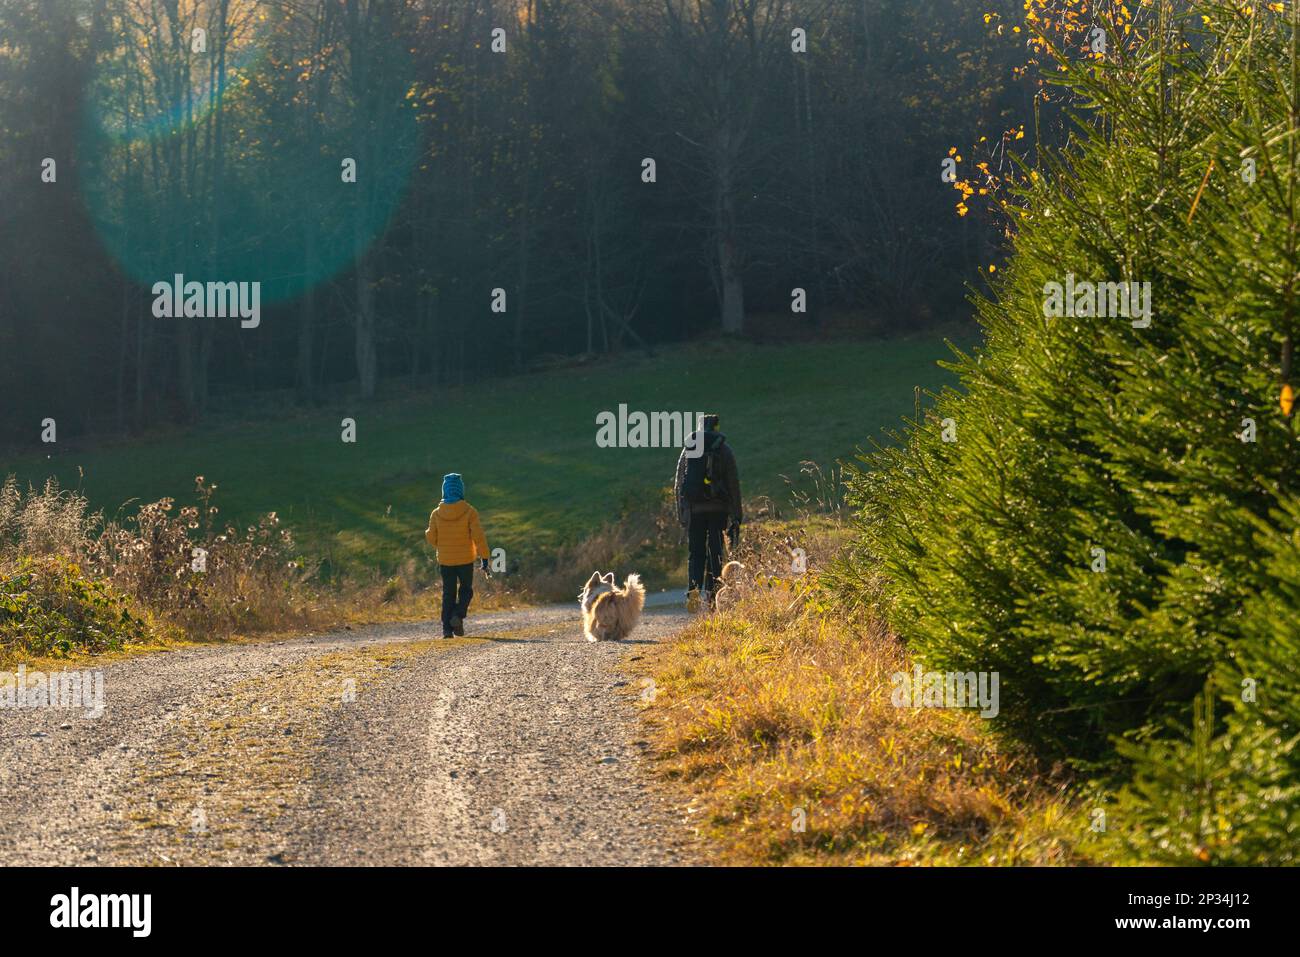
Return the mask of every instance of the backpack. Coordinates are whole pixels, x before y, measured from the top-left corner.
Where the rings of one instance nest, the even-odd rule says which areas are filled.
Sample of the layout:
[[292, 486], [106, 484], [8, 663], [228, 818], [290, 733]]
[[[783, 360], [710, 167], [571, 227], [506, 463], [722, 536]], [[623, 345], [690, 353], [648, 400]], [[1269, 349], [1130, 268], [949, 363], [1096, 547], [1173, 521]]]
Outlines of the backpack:
[[692, 505], [722, 501], [727, 497], [720, 452], [725, 442], [719, 441], [711, 447], [707, 447], [703, 455], [687, 459], [686, 471], [683, 486], [683, 493], [686, 501]]

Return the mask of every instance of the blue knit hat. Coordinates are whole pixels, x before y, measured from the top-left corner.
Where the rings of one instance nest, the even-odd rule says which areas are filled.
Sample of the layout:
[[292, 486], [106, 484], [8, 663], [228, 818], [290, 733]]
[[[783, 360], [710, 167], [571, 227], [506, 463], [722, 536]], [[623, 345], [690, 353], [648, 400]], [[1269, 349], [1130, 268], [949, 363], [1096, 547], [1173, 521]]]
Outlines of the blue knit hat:
[[443, 502], [453, 503], [464, 499], [464, 485], [460, 473], [449, 473], [443, 477], [442, 494]]

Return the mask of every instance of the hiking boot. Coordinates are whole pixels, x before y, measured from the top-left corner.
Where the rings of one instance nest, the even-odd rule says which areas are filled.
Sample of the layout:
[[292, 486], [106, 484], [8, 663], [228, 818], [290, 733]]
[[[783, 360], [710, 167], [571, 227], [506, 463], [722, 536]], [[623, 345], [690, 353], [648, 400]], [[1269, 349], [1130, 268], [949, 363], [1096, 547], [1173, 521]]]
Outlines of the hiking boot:
[[453, 616], [450, 621], [452, 630], [455, 636], [462, 637], [465, 635], [463, 619], [458, 616]]

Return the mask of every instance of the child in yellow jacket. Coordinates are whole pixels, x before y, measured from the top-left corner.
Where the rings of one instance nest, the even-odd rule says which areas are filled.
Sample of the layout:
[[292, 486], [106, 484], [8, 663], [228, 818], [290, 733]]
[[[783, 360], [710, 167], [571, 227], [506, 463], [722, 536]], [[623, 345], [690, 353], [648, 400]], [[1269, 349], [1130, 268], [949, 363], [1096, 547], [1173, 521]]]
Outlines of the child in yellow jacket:
[[442, 501], [431, 513], [425, 539], [435, 548], [443, 582], [442, 621], [444, 638], [464, 635], [464, 621], [473, 593], [472, 583], [475, 558], [483, 571], [487, 572], [489, 548], [476, 511], [464, 498], [464, 486], [460, 473], [448, 473], [443, 480]]

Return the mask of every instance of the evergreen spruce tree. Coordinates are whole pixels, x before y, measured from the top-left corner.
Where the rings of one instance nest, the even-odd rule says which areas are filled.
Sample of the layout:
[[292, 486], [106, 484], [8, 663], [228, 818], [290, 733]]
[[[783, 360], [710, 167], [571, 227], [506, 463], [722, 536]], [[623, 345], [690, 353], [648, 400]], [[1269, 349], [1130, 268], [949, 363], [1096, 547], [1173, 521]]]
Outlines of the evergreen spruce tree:
[[[1160, 847], [1170, 860], [1250, 859], [1293, 824], [1298, 694], [1300, 455], [1292, 416], [1282, 409], [1300, 286], [1297, 216], [1296, 6], [1216, 0], [1157, 0], [1127, 14], [1125, 4], [1103, 4], [1080, 27], [1106, 29], [1107, 53], [1086, 57], [1057, 45], [1055, 79], [1074, 96], [1076, 131], [1067, 147], [1032, 170], [1011, 201], [1011, 258], [991, 296], [975, 303], [987, 338], [978, 354], [957, 356], [960, 387], [935, 397], [934, 409], [893, 447], [871, 456], [852, 481], [863, 532], [845, 578], [869, 584], [885, 615], [928, 668], [1001, 673], [1002, 724], [1046, 753], [1109, 774], [1136, 774], [1118, 815], [1132, 846]], [[1150, 283], [1150, 319], [1094, 309], [1088, 296], [1056, 314], [1053, 290], [1078, 283]], [[1185, 733], [1194, 701], [1212, 675], [1226, 706]], [[1229, 817], [1224, 828], [1191, 811], [1213, 780], [1212, 813]], [[1253, 677], [1260, 692], [1253, 705], [1241, 700], [1242, 681]], [[1056, 38], [1040, 20], [1044, 44]]]

